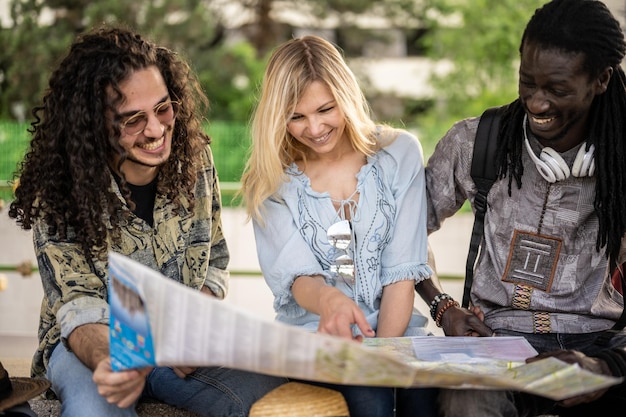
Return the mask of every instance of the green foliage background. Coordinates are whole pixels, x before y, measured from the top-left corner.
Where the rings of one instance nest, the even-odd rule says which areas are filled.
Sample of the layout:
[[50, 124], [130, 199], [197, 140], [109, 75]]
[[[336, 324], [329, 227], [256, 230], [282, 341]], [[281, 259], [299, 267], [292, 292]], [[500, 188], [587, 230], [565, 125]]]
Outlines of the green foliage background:
[[448, 72], [433, 75], [430, 83], [436, 92], [430, 109], [417, 117], [415, 123], [420, 133], [420, 139], [428, 145], [436, 142], [455, 121], [468, 117], [480, 115], [487, 108], [507, 103], [517, 98], [519, 48], [524, 28], [536, 9], [544, 4], [545, 0], [430, 0], [431, 12], [427, 14], [429, 31], [424, 39], [424, 46], [432, 60], [450, 62], [452, 69]]
[[[230, 205], [236, 184], [239, 180], [245, 163], [249, 143], [248, 126], [244, 123], [216, 121], [205, 126], [205, 130], [212, 139], [211, 147], [214, 154], [215, 162], [224, 193], [224, 203]], [[14, 181], [14, 176], [20, 160], [22, 159], [28, 148], [30, 137], [27, 131], [28, 123], [6, 122], [0, 122], [0, 148], [4, 151], [0, 159], [0, 182], [5, 182], [4, 186], [0, 188], [0, 199], [8, 200], [12, 198], [11, 186]]]
[[[22, 107], [24, 116], [28, 119], [28, 111], [39, 101], [50, 72], [61, 58], [76, 35], [103, 22], [127, 25], [155, 40], [176, 50], [191, 62], [212, 102], [210, 119], [244, 121], [248, 119], [269, 51], [279, 43], [293, 36], [293, 28], [273, 20], [271, 12], [277, 0], [179, 0], [157, 1], [150, 0], [94, 2], [90, 0], [9, 0], [11, 16], [0, 30], [0, 119], [16, 118], [16, 103]], [[279, 8], [297, 10], [321, 26], [323, 19], [331, 17], [339, 19], [341, 31], [362, 30], [364, 20], [360, 16], [386, 17], [389, 27], [416, 29], [425, 35], [417, 38], [412, 48], [423, 51], [431, 59], [450, 63], [453, 68], [450, 72], [436, 74], [432, 81], [436, 94], [414, 112], [410, 98], [405, 100], [406, 114], [401, 119], [405, 125], [425, 125], [425, 130], [430, 132], [432, 123], [448, 126], [456, 119], [478, 114], [486, 107], [510, 101], [516, 96], [516, 65], [519, 43], [524, 26], [534, 11], [545, 0], [282, 0]], [[242, 35], [237, 43], [224, 42], [229, 23], [221, 11], [232, 3], [238, 3], [249, 17], [240, 29]], [[367, 89], [366, 93], [373, 97], [379, 92]]]
[[[269, 52], [277, 44], [291, 37], [293, 29], [273, 20], [270, 11], [275, 0], [179, 0], [157, 1], [150, 0], [94, 2], [90, 0], [9, 0], [11, 14], [8, 25], [0, 28], [0, 120], [29, 122], [29, 109], [39, 102], [50, 74], [76, 35], [102, 22], [127, 25], [155, 40], [176, 50], [191, 63], [211, 102], [208, 131], [214, 139], [213, 147], [222, 182], [238, 182], [249, 142], [246, 126], [255, 102], [258, 88]], [[430, 82], [435, 92], [430, 98], [404, 99], [405, 114], [394, 120], [383, 121], [414, 131], [422, 142], [426, 157], [431, 154], [438, 140], [455, 121], [466, 117], [480, 115], [485, 108], [509, 102], [517, 96], [517, 64], [519, 43], [526, 23], [542, 0], [282, 0], [281, 7], [310, 12], [312, 21], [333, 16], [340, 19], [342, 31], [360, 33], [364, 40], [373, 35], [361, 28], [359, 16], [365, 13], [387, 17], [390, 27], [415, 28], [424, 36], [416, 37], [414, 49], [422, 51], [432, 60], [449, 63], [450, 70], [436, 74]], [[25, 123], [17, 126], [0, 124], [0, 181], [11, 180], [16, 164], [26, 149], [28, 138]], [[244, 36], [237, 42], [224, 42], [228, 23], [220, 13], [222, 5], [238, 3], [254, 17], [241, 31]], [[365, 96], [373, 100], [379, 94], [364, 83]]]

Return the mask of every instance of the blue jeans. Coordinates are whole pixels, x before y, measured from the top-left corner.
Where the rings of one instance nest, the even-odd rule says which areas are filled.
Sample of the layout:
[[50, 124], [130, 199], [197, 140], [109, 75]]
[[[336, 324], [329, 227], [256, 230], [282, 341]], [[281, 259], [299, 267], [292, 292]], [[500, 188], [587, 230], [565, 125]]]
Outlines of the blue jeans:
[[410, 389], [397, 389], [386, 387], [360, 386], [321, 383], [308, 381], [298, 381], [339, 391], [345, 398], [351, 416], [360, 417], [437, 417], [437, 395], [439, 390], [434, 388]]
[[[621, 404], [622, 409], [626, 404], [626, 399], [624, 395], [624, 386], [617, 390], [610, 391], [598, 400], [586, 405], [578, 406], [565, 409], [558, 407], [554, 401], [543, 397], [511, 391], [457, 390], [441, 389], [439, 398], [441, 415], [445, 417], [518, 417], [534, 416], [542, 414], [559, 414], [563, 416], [612, 415], [616, 414], [602, 414], [601, 410], [609, 410], [617, 403]], [[578, 350], [588, 355], [593, 355], [608, 347], [626, 347], [626, 330], [612, 338], [609, 346], [601, 346], [594, 343], [600, 333], [578, 334], [529, 334], [500, 329], [494, 330], [498, 336], [524, 336], [539, 353], [555, 350], [564, 349]], [[585, 409], [592, 409], [595, 413], [588, 413]]]
[[[288, 381], [284, 378], [280, 378], [219, 367], [200, 368], [183, 379], [177, 377], [171, 369], [166, 367], [157, 367], [147, 376], [146, 383], [142, 397], [150, 397], [174, 406], [193, 411], [203, 416], [246, 417], [253, 403], [271, 390]], [[54, 350], [48, 365], [47, 378], [52, 382], [52, 389], [61, 401], [62, 413], [63, 417], [87, 416], [100, 417], [137, 417], [134, 407], [123, 409], [108, 403], [97, 391], [97, 387], [92, 380], [93, 372], [81, 363], [78, 358], [60, 343]]]

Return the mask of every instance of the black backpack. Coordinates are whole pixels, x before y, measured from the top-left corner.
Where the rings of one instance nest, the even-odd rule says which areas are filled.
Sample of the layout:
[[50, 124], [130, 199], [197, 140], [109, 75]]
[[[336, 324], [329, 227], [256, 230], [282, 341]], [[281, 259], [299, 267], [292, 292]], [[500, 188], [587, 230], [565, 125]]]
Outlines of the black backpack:
[[475, 214], [466, 267], [466, 273], [462, 303], [462, 307], [468, 307], [471, 288], [473, 281], [474, 269], [484, 230], [484, 217], [487, 207], [487, 195], [497, 176], [497, 169], [495, 163], [495, 157], [497, 145], [500, 119], [505, 106], [489, 108], [482, 114], [477, 131], [474, 145], [471, 169], [471, 176], [477, 188], [477, 193], [474, 200]]

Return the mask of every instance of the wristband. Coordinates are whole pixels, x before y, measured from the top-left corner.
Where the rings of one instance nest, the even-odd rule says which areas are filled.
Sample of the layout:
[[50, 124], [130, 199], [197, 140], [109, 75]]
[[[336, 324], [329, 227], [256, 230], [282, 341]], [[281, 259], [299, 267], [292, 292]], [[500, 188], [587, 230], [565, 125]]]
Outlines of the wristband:
[[442, 327], [441, 322], [443, 315], [449, 308], [454, 307], [459, 307], [459, 303], [458, 302], [451, 299], [449, 299], [445, 305], [440, 309], [436, 317], [435, 324], [436, 322], [437, 327]]
[[441, 294], [436, 295], [432, 301], [430, 303], [430, 314], [433, 320], [436, 320], [436, 313], [437, 307], [439, 303], [440, 302], [446, 299], [451, 300], [453, 300], [451, 296], [449, 294], [445, 293], [441, 293]]

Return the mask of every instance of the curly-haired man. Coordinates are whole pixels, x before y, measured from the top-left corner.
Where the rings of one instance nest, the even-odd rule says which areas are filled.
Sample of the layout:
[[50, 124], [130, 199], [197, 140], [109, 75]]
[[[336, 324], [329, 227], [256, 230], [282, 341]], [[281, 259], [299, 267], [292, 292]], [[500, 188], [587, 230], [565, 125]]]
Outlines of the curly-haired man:
[[133, 405], [144, 395], [206, 416], [246, 416], [252, 403], [285, 380], [222, 368], [174, 368], [162, 367], [113, 372], [109, 360], [107, 285], [107, 251], [116, 251], [152, 268], [170, 278], [215, 297], [224, 298], [227, 288], [229, 252], [222, 232], [220, 193], [208, 138], [201, 130], [202, 115], [208, 103], [190, 67], [173, 51], [156, 45], [127, 29], [102, 27], [79, 37], [51, 77], [41, 105], [35, 108], [30, 149], [18, 170], [20, 184], [8, 213], [25, 229], [32, 229], [44, 292], [39, 331], [40, 346], [33, 360], [33, 376], [45, 376], [52, 381], [52, 391], [61, 399], [63, 416], [136, 416]]

